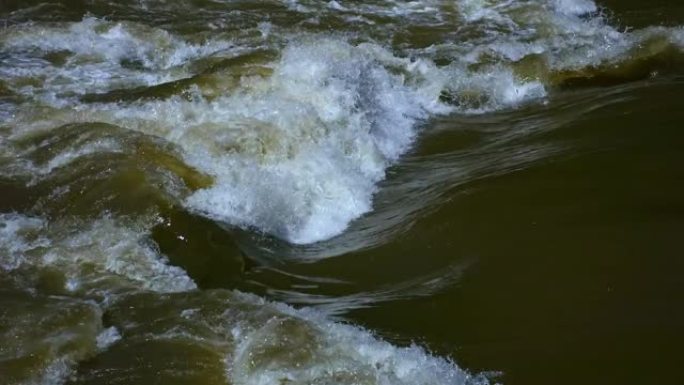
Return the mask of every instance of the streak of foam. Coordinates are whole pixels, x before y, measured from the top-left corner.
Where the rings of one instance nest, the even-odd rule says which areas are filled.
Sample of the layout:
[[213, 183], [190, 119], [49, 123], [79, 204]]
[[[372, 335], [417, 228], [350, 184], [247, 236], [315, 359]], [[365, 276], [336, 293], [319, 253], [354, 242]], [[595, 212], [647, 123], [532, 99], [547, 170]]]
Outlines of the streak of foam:
[[[452, 287], [460, 278], [462, 272], [468, 264], [463, 265], [454, 265], [423, 276], [417, 277], [401, 282], [384, 285], [372, 291], [367, 291], [346, 295], [339, 295], [329, 296], [321, 294], [309, 294], [293, 290], [268, 289], [269, 298], [273, 298], [292, 305], [302, 305], [312, 307], [333, 320], [339, 318], [353, 310], [376, 306], [381, 302], [397, 301], [409, 298], [426, 297], [434, 295], [447, 288]], [[294, 278], [307, 282], [309, 278], [289, 274]], [[279, 273], [288, 274], [283, 272]]]
[[111, 153], [120, 152], [122, 151], [118, 142], [111, 140], [104, 139], [89, 143], [88, 143], [72, 151], [61, 152], [49, 161], [45, 166], [37, 168], [37, 170], [40, 174], [47, 175], [57, 168], [64, 167], [78, 158], [92, 154]]

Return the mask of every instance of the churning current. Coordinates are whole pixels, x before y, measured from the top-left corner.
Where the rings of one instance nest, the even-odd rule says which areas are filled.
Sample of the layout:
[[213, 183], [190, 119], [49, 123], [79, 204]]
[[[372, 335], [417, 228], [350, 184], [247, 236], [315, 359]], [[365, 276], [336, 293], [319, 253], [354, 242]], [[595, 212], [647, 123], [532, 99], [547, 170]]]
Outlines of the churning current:
[[[487, 371], [462, 369], [450, 358], [432, 354], [418, 344], [393, 344], [323, 308], [292, 307], [249, 285], [205, 285], [192, 270], [200, 251], [173, 259], [186, 240], [176, 226], [191, 230], [196, 222], [222, 236], [238, 238], [231, 274], [241, 275], [255, 264], [279, 264], [279, 247], [312, 261], [371, 246], [393, 236], [383, 226], [397, 228], [408, 224], [444, 192], [438, 185], [460, 171], [436, 167], [421, 171], [436, 181], [421, 194], [411, 195], [414, 179], [401, 182], [408, 192], [379, 199], [389, 174], [435, 126], [434, 121], [544, 108], [563, 90], [657, 78], [681, 67], [684, 50], [684, 27], [622, 28], [609, 11], [590, 0], [254, 1], [61, 1], [0, 4], [0, 197], [0, 341], [0, 382], [12, 384], [123, 384], [163, 382], [197, 384], [484, 384], [496, 382], [496, 366]], [[471, 167], [473, 178], [519, 167], [531, 158], [508, 154]], [[512, 130], [472, 151], [479, 156], [505, 153], [525, 132]], [[449, 278], [432, 279], [435, 288], [454, 284]], [[206, 236], [199, 249], [225, 242]], [[384, 298], [400, 298], [402, 288], [383, 292]], [[351, 236], [358, 237], [335, 250], [335, 240]], [[381, 212], [384, 220], [371, 219]]]

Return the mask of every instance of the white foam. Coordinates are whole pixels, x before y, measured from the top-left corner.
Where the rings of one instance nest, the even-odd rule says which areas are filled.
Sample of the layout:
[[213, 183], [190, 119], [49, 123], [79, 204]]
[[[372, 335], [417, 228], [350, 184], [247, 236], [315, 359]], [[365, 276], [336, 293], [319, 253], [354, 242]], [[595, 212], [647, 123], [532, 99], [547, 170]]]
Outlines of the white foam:
[[374, 337], [371, 333], [360, 328], [330, 321], [319, 313], [310, 309], [296, 310], [285, 305], [265, 302], [257, 297], [242, 295], [243, 299], [263, 307], [274, 307], [280, 315], [271, 318], [260, 326], [240, 324], [232, 328], [232, 334], [238, 343], [230, 361], [228, 373], [233, 384], [268, 385], [285, 382], [299, 385], [319, 383], [396, 385], [426, 385], [430, 384], [459, 385], [468, 384], [472, 385], [489, 383], [485, 377], [470, 375], [448, 360], [430, 355], [418, 346], [398, 347]]
[[[214, 187], [199, 192], [188, 199], [189, 207], [213, 217], [235, 224], [256, 227], [296, 243], [309, 243], [328, 238], [342, 232], [349, 221], [369, 210], [376, 182], [384, 177], [384, 169], [407, 150], [416, 134], [416, 121], [427, 116], [429, 107], [437, 100], [438, 93], [425, 95], [407, 86], [404, 79], [390, 74], [368, 50], [338, 41], [325, 40], [290, 47], [285, 50], [274, 76], [258, 86], [263, 92], [223, 99], [213, 105], [214, 116], [204, 116], [215, 123], [228, 122], [220, 132], [193, 131], [191, 140], [185, 132], [179, 145], [199, 139], [205, 147], [227, 138], [226, 147], [238, 145], [238, 151], [210, 156], [196, 148], [189, 152], [188, 158], [193, 164], [219, 177]], [[411, 63], [407, 61], [402, 66], [409, 71]]]
[[[415, 51], [417, 59], [407, 59], [375, 44], [354, 45], [334, 37], [293, 38], [274, 64], [271, 77], [245, 76], [231, 93], [207, 101], [198, 89], [190, 100], [178, 97], [166, 100], [117, 103], [85, 104], [67, 93], [101, 92], [120, 86], [151, 85], [188, 75], [184, 64], [233, 46], [220, 38], [203, 45], [190, 44], [166, 32], [129, 23], [112, 23], [91, 18], [72, 24], [10, 28], [0, 32], [0, 41], [7, 49], [49, 51], [69, 50], [75, 53], [62, 67], [33, 56], [20, 66], [21, 57], [0, 65], [0, 74], [15, 91], [57, 108], [39, 117], [34, 110], [21, 111], [7, 122], [18, 126], [12, 133], [16, 138], [36, 128], [76, 121], [104, 121], [165, 138], [181, 147], [186, 163], [214, 176], [217, 184], [192, 195], [184, 204], [197, 212], [238, 226], [253, 227], [297, 243], [308, 243], [329, 238], [345, 230], [350, 221], [371, 210], [374, 193], [387, 168], [409, 150], [418, 134], [420, 121], [443, 112], [480, 113], [510, 108], [547, 97], [544, 79], [518, 77], [513, 64], [529, 56], [541, 56], [550, 70], [580, 69], [627, 59], [629, 51], [653, 36], [664, 36], [681, 48], [684, 40], [682, 29], [653, 28], [624, 34], [607, 24], [596, 12], [596, 4], [588, 0], [511, 1], [461, 0], [455, 5], [474, 38]], [[397, 347], [358, 327], [336, 323], [310, 308], [298, 310], [245, 295], [246, 302], [275, 309], [271, 317], [260, 323], [252, 322], [247, 310], [235, 306], [240, 323], [224, 325], [238, 344], [227, 356], [228, 374], [234, 384], [322, 383], [424, 384], [486, 384], [487, 379], [471, 376], [449, 360], [433, 356], [420, 347]], [[137, 225], [106, 217], [86, 224], [56, 223], [16, 214], [0, 214], [0, 268], [10, 271], [24, 267], [55, 268], [66, 275], [65, 289], [76, 295], [102, 284], [107, 291], [113, 278], [121, 278], [130, 288], [162, 292], [194, 291], [197, 287], [184, 271], [171, 265], [148, 240], [150, 224]], [[443, 9], [437, 1], [391, 1], [365, 8], [378, 15], [433, 23], [451, 18], [439, 16]], [[83, 155], [117, 150], [110, 142], [67, 149], [48, 162], [42, 172], [49, 173]], [[122, 337], [118, 329], [110, 328], [97, 335], [97, 346], [103, 350]], [[443, 48], [452, 63], [440, 69], [427, 58]], [[355, 12], [341, 0], [317, 5], [333, 12]], [[179, 317], [192, 321], [209, 313], [194, 307], [179, 311]], [[56, 383], [68, 375], [68, 367], [58, 364], [48, 371]], [[290, 0], [289, 9], [309, 13], [317, 4]], [[24, 86], [14, 81], [23, 77], [45, 78], [44, 84]], [[443, 90], [449, 91], [455, 104], [450, 108], [438, 102]], [[271, 35], [272, 25], [264, 22], [257, 27], [263, 39]], [[141, 63], [142, 69], [121, 63], [126, 59]], [[172, 328], [164, 338], [178, 332]]]
[[599, 9], [593, 0], [552, 0], [552, 3], [555, 9], [559, 12], [568, 15], [582, 15], [595, 12]]
[[21, 265], [24, 261], [24, 254], [29, 251], [49, 246], [49, 242], [41, 233], [46, 223], [41, 219], [28, 217], [18, 214], [11, 213], [9, 214], [0, 214], [0, 267], [4, 270], [12, 270]]
[[[246, 78], [242, 87], [233, 93], [209, 102], [201, 98], [191, 101], [178, 98], [130, 105], [97, 105], [92, 114], [82, 114], [87, 118], [97, 115], [98, 119], [164, 137], [183, 148], [187, 162], [217, 178], [214, 186], [196, 193], [187, 200], [188, 207], [211, 217], [240, 226], [254, 227], [296, 243], [309, 243], [331, 237], [343, 231], [351, 220], [370, 210], [376, 183], [384, 177], [384, 170], [410, 147], [417, 133], [417, 122], [431, 114], [447, 111], [437, 100], [447, 77], [428, 62], [396, 58], [386, 50], [374, 45], [353, 46], [340, 40], [324, 39], [291, 45], [285, 49], [270, 78]], [[403, 75], [392, 74], [387, 67], [400, 71]]]
[[97, 348], [101, 350], [105, 350], [115, 343], [121, 339], [121, 335], [116, 327], [111, 327], [107, 328], [98, 334], [96, 338], [96, 342]]
[[[677, 43], [681, 28], [652, 27], [626, 32], [612, 26], [600, 12], [596, 3], [590, 0], [554, 0], [525, 2], [480, 0], [464, 0], [458, 2], [460, 16], [465, 19], [468, 38], [463, 41], [456, 40], [437, 44], [426, 51], [453, 58], [453, 66], [460, 69], [455, 83], [467, 83], [459, 78], [480, 77], [484, 72], [496, 78], [501, 71], [528, 57], [534, 57], [542, 70], [525, 75], [529, 79], [515, 79], [517, 83], [538, 79], [543, 84], [547, 72], [580, 71], [616, 65], [634, 60], [634, 52], [647, 45], [651, 38], [667, 38], [674, 46], [682, 46]], [[500, 84], [492, 88], [483, 87], [485, 94], [500, 92]], [[493, 109], [508, 108], [504, 104]], [[464, 68], [466, 64], [478, 69]], [[534, 92], [536, 98], [544, 93]], [[480, 112], [492, 110], [486, 108]]]
[[[234, 48], [230, 42], [220, 40], [202, 44], [190, 44], [176, 38], [165, 31], [130, 22], [113, 23], [90, 17], [86, 17], [78, 23], [45, 25], [40, 24], [15, 26], [0, 31], [0, 42], [9, 52], [15, 52], [5, 65], [0, 66], [0, 75], [11, 84], [14, 79], [20, 80], [27, 78], [42, 79], [39, 86], [31, 84], [18, 86], [21, 92], [39, 97], [42, 101], [51, 105], [62, 107], [79, 100], [68, 95], [79, 95], [141, 85], [148, 86], [178, 79], [188, 75], [182, 66], [192, 59], [208, 56]], [[66, 52], [65, 63], [56, 66], [45, 59], [32, 55]], [[126, 62], [144, 67], [141, 69], [127, 67]], [[27, 52], [32, 54], [25, 58]]]
[[346, 11], [347, 9], [338, 2], [334, 0], [332, 0], [327, 3], [328, 8], [340, 11]]
[[0, 214], [0, 268], [10, 271], [26, 266], [58, 268], [67, 278], [65, 289], [77, 292], [83, 288], [98, 289], [97, 282], [108, 276], [118, 276], [144, 289], [163, 292], [173, 292], [193, 290], [196, 286], [183, 270], [177, 267], [168, 265], [167, 261], [147, 239], [148, 235], [146, 227], [136, 228], [130, 224], [119, 223], [114, 219], [105, 217], [83, 226], [82, 224], [73, 229], [69, 223], [54, 223], [49, 225], [44, 219], [15, 214]]
[[69, 378], [74, 371], [71, 364], [72, 364], [69, 359], [56, 359], [46, 367], [42, 369], [42, 375], [35, 379], [28, 381], [28, 384], [35, 385], [60, 384], [64, 384]]
[[13, 28], [3, 34], [2, 39], [7, 48], [31, 48], [49, 52], [65, 50], [80, 56], [81, 60], [104, 60], [110, 63], [118, 63], [122, 60], [140, 61], [143, 66], [149, 69], [164, 70], [187, 63], [192, 58], [203, 57], [233, 47], [229, 42], [217, 41], [212, 44], [202, 45], [189, 44], [176, 38], [164, 30], [147, 27], [140, 24], [129, 22], [112, 23], [92, 17], [85, 17], [82, 21], [65, 25], [45, 26], [38, 24], [28, 28], [24, 26]]
[[78, 279], [83, 277], [82, 266], [90, 266], [96, 270], [96, 276], [92, 279], [98, 279], [98, 275], [113, 274], [135, 282], [144, 289], [163, 292], [171, 292], [186, 291], [195, 289], [196, 285], [181, 268], [169, 265], [165, 257], [159, 254], [155, 247], [147, 241], [148, 234], [145, 230], [117, 223], [114, 219], [106, 217], [95, 221], [86, 228], [73, 233], [56, 235], [66, 237], [56, 239], [49, 251], [42, 256], [43, 265], [58, 266], [67, 272], [68, 276]]
[[684, 50], [684, 27], [680, 27], [672, 30], [672, 32], [670, 35], [670, 41], [680, 49]]
[[[99, 120], [162, 137], [182, 147], [185, 162], [215, 177], [216, 185], [192, 194], [184, 204], [195, 212], [238, 226], [255, 228], [295, 243], [310, 243], [330, 238], [344, 231], [351, 221], [372, 209], [372, 197], [387, 168], [411, 148], [423, 119], [449, 111], [470, 114], [500, 110], [547, 98], [547, 72], [580, 70], [628, 60], [631, 52], [652, 37], [662, 36], [682, 47], [682, 29], [654, 28], [622, 33], [607, 23], [591, 0], [556, 0], [523, 2], [487, 0], [460, 0], [452, 7], [429, 0], [362, 5], [369, 13], [428, 25], [454, 19], [448, 12], [456, 12], [468, 32], [466, 40], [455, 39], [423, 49], [413, 49], [414, 59], [404, 58], [376, 44], [353, 44], [331, 37], [295, 37], [283, 48], [270, 76], [243, 76], [230, 94], [206, 100], [198, 84], [190, 101], [179, 97], [158, 101], [88, 104], [56, 92], [67, 90], [107, 90], [125, 78], [140, 84], [153, 84], [185, 74], [184, 63], [233, 46], [229, 42], [208, 40], [204, 45], [190, 44], [163, 31], [129, 23], [112, 23], [90, 18], [68, 25], [12, 29], [1, 36], [12, 47], [73, 50], [83, 62], [73, 59], [61, 68], [38, 63], [17, 71], [68, 79], [67, 87], [50, 80], [44, 90], [24, 88], [21, 93], [40, 94], [43, 102], [62, 109], [48, 113], [42, 124]], [[346, 13], [343, 17], [353, 17], [358, 10], [342, 0], [321, 3], [292, 0], [286, 6], [303, 11]], [[65, 151], [43, 168], [46, 173], [85, 154], [113, 149], [94, 146]], [[519, 75], [517, 64], [531, 56], [544, 68], [537, 74]], [[20, 113], [14, 121], [26, 131], [39, 119]], [[126, 68], [119, 62], [132, 57], [155, 71]], [[451, 63], [439, 69], [428, 57], [448, 57]], [[271, 34], [271, 23], [257, 26], [263, 39]], [[442, 91], [447, 91], [451, 107], [439, 103]], [[22, 66], [0, 66], [0, 71], [10, 72]]]
[[457, 3], [457, 5], [462, 17], [468, 22], [475, 22], [486, 19], [494, 21], [500, 21], [504, 20], [501, 14], [494, 9], [491, 1], [485, 0], [462, 0]]

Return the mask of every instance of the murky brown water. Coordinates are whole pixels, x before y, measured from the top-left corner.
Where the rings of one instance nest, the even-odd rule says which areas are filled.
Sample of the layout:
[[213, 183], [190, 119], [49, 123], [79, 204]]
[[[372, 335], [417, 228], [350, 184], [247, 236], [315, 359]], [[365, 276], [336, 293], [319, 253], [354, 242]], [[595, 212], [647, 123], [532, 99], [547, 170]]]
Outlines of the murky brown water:
[[0, 383], [17, 384], [671, 384], [683, 382], [677, 353], [684, 344], [684, 285], [680, 235], [684, 229], [683, 111], [684, 79], [684, 6], [671, 0], [649, 2], [568, 0], [502, 1], [196, 1], [181, 4], [163, 1], [64, 1], [58, 2], [2, 1], [0, 12]]

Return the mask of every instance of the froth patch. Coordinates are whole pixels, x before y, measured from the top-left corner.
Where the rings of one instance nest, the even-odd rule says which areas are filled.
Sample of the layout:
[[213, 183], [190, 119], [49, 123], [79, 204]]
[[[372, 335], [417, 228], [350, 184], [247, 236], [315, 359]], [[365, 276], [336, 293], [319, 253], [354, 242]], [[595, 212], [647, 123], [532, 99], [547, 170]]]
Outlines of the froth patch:
[[0, 267], [4, 270], [12, 270], [18, 267], [25, 261], [24, 256], [26, 252], [36, 249], [49, 246], [49, 240], [44, 237], [41, 233], [46, 223], [40, 218], [33, 218], [17, 214], [9, 213], [11, 214], [0, 214]]
[[547, 96], [546, 86], [541, 81], [532, 79], [522, 80], [509, 68], [503, 65], [495, 65], [489, 66], [484, 70], [476, 72], [469, 71], [458, 65], [450, 67], [451, 80], [446, 89], [448, 93], [445, 99], [461, 113], [468, 114], [479, 114], [496, 111], [508, 108], [514, 108], [525, 103], [542, 99]]
[[559, 12], [563, 14], [572, 15], [582, 15], [594, 12], [596, 12], [598, 9], [597, 5], [591, 0], [553, 0], [552, 3], [555, 9]]
[[66, 52], [77, 57], [63, 59], [66, 64], [74, 60], [80, 60], [86, 62], [95, 62], [99, 59], [115, 64], [127, 64], [122, 62], [127, 61], [129, 66], [140, 66], [147, 69], [164, 70], [187, 63], [191, 59], [208, 55], [233, 46], [227, 42], [216, 42], [204, 45], [188, 44], [165, 31], [130, 22], [110, 22], [87, 16], [80, 22], [51, 26], [32, 25], [28, 27], [24, 25], [14, 27], [5, 31], [0, 35], [7, 48], [18, 49], [36, 49], [46, 53], [53, 52]]
[[96, 340], [96, 344], [98, 349], [102, 350], [106, 349], [121, 339], [121, 335], [117, 328], [112, 326], [103, 330], [97, 335]]
[[[147, 229], [119, 223], [114, 219], [105, 217], [88, 224], [63, 222], [57, 223], [49, 223], [41, 218], [35, 218], [17, 214], [0, 214], [0, 268], [7, 271], [21, 270], [25, 268], [56, 269], [64, 276], [64, 291], [73, 292], [106, 291], [112, 289], [130, 287], [163, 292], [174, 292], [192, 290], [197, 287], [182, 269], [168, 264], [166, 260], [147, 239]], [[112, 278], [121, 280], [117, 284]], [[111, 287], [100, 287], [104, 284]]]
[[242, 296], [248, 301], [274, 307], [282, 315], [272, 317], [259, 327], [243, 330], [239, 325], [231, 330], [239, 343], [235, 351], [230, 371], [234, 384], [277, 384], [285, 382], [293, 384], [334, 384], [403, 385], [426, 385], [430, 384], [459, 385], [465, 384], [478, 385], [489, 384], [484, 376], [474, 376], [461, 369], [452, 362], [429, 354], [422, 348], [415, 346], [400, 348], [378, 339], [368, 332], [360, 328], [329, 321], [325, 317], [310, 309], [296, 310], [283, 305], [264, 303], [254, 296]]
[[[216, 186], [196, 193], [187, 200], [188, 207], [212, 217], [236, 225], [256, 228], [295, 243], [311, 243], [329, 238], [343, 231], [351, 220], [370, 210], [376, 183], [384, 178], [384, 170], [409, 148], [417, 133], [417, 121], [439, 111], [438, 98], [443, 79], [434, 66], [396, 58], [381, 48], [369, 45], [355, 46], [336, 40], [320, 40], [290, 46], [284, 51], [272, 77], [250, 85], [250, 92], [217, 100], [207, 109], [202, 106], [201, 118], [183, 132], [178, 144], [187, 148], [187, 159], [195, 166], [218, 177]], [[389, 67], [404, 73], [400, 75], [391, 73]]]
[[65, 106], [77, 100], [69, 96], [120, 88], [153, 85], [178, 79], [188, 75], [183, 66], [192, 60], [233, 48], [231, 43], [219, 40], [200, 44], [187, 43], [165, 31], [130, 22], [110, 22], [87, 16], [81, 22], [69, 23], [16, 25], [0, 32], [0, 42], [11, 55], [0, 67], [0, 74], [14, 88], [38, 98], [43, 102], [55, 106]]

